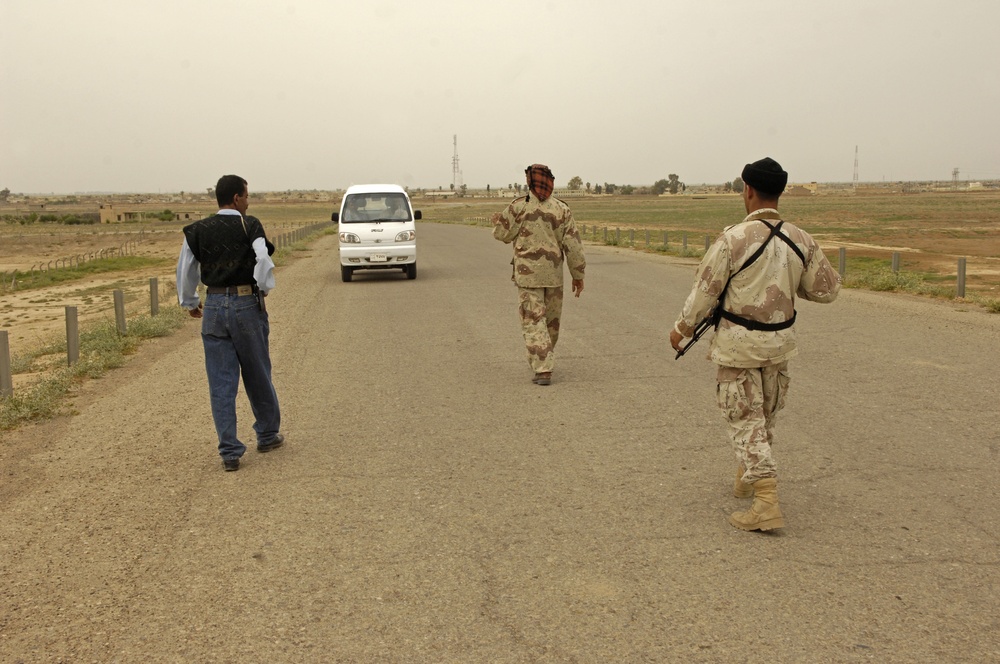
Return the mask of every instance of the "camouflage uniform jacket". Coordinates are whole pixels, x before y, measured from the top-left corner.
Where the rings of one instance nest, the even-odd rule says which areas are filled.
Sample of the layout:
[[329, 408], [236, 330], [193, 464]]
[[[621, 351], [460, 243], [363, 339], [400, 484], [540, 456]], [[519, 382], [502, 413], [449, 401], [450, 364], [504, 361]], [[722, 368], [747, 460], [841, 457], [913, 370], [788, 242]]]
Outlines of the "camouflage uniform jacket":
[[[772, 238], [762, 254], [755, 262], [734, 277], [725, 298], [725, 309], [741, 317], [764, 323], [779, 323], [792, 319], [796, 295], [810, 301], [828, 303], [836, 298], [841, 285], [840, 278], [812, 237], [786, 221], [779, 230], [795, 243], [805, 257], [805, 264], [786, 243], [778, 238]], [[761, 209], [747, 216], [743, 222], [727, 228], [710, 248], [699, 265], [694, 286], [674, 327], [683, 337], [690, 337], [698, 323], [713, 310], [727, 281], [768, 238], [771, 229], [757, 220], [767, 220], [773, 226], [781, 219], [775, 209]], [[711, 343], [710, 359], [718, 365], [741, 368], [762, 367], [786, 361], [797, 354], [794, 326], [775, 331], [751, 330], [727, 319], [722, 319]]]
[[582, 242], [569, 208], [565, 203], [552, 197], [540, 202], [534, 194], [516, 199], [502, 212], [495, 214], [491, 220], [494, 225], [493, 236], [506, 244], [513, 242], [514, 251], [512, 280], [520, 287], [529, 288], [558, 287], [563, 285], [563, 260], [565, 256], [572, 280], [583, 280], [586, 265]]

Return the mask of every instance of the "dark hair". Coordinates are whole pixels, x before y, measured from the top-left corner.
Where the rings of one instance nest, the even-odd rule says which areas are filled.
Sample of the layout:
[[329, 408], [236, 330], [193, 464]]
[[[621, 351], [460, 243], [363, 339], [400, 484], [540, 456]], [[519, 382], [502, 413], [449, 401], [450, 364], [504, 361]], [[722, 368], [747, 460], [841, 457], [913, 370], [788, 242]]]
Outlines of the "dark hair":
[[215, 191], [217, 200], [220, 207], [233, 204], [233, 197], [243, 194], [244, 189], [247, 185], [247, 181], [241, 177], [236, 175], [224, 175], [218, 180]]

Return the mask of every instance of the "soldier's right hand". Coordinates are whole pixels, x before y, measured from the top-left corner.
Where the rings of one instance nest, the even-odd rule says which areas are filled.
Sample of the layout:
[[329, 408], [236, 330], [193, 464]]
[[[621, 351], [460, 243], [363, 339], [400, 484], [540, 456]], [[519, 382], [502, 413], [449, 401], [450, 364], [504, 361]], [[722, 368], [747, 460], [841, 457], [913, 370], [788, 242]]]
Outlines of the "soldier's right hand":
[[670, 335], [670, 341], [672, 348], [676, 351], [680, 352], [682, 348], [680, 344], [684, 338], [676, 329], [672, 329]]

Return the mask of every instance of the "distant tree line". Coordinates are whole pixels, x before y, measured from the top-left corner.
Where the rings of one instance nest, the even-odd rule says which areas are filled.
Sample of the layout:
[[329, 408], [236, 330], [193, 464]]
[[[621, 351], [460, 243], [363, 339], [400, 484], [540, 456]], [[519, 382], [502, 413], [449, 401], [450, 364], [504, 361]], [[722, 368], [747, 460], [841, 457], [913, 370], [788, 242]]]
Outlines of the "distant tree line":
[[8, 224], [16, 224], [25, 225], [37, 223], [54, 223], [66, 225], [88, 225], [100, 223], [100, 217], [98, 213], [72, 213], [60, 215], [48, 213], [42, 214], [36, 212], [32, 212], [26, 215], [18, 214], [8, 214], [0, 215], [0, 220]]
[[683, 193], [686, 189], [686, 184], [679, 180], [679, 176], [675, 174], [670, 174], [667, 179], [659, 179], [651, 186], [618, 185], [614, 183], [593, 184], [589, 182], [584, 183], [580, 176], [575, 176], [568, 181], [567, 188], [572, 191], [577, 191], [585, 187], [586, 193], [630, 195], [634, 194], [645, 195], [660, 195], [668, 192], [672, 194]]
[[[584, 187], [587, 193], [629, 195], [633, 194], [644, 195], [661, 195], [665, 193], [676, 194], [686, 192], [687, 184], [680, 180], [678, 174], [669, 174], [667, 178], [658, 180], [650, 186], [617, 185], [613, 183], [593, 184], [589, 182], [585, 183], [580, 176], [574, 176], [567, 182], [567, 188], [572, 191], [577, 191]], [[743, 182], [739, 177], [731, 182], [727, 182], [722, 185], [724, 191], [740, 193], [743, 191]]]

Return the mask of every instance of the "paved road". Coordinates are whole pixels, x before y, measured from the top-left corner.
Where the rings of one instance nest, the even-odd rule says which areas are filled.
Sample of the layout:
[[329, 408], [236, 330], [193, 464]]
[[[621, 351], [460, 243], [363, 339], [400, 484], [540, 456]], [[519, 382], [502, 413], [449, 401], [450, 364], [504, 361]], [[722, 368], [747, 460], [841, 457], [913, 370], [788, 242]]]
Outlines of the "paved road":
[[[273, 455], [248, 454], [239, 473], [223, 473], [214, 446], [197, 323], [148, 347], [129, 366], [88, 384], [76, 401], [77, 415], [6, 436], [0, 454], [0, 661], [338, 662], [980, 662], [1000, 660], [997, 479], [998, 461], [996, 352], [1000, 317], [902, 297], [847, 292], [832, 306], [801, 304], [799, 325], [804, 353], [792, 363], [792, 394], [779, 428], [780, 493], [788, 527], [776, 535], [733, 530], [725, 517], [743, 504], [728, 494], [734, 462], [714, 403], [712, 366], [699, 351], [675, 363], [665, 336], [694, 276], [691, 262], [588, 246], [588, 278], [582, 299], [567, 301], [554, 385], [532, 386], [518, 327], [507, 250], [480, 228], [422, 224], [418, 280], [380, 273], [341, 283], [332, 235], [282, 270], [271, 304], [273, 352], [288, 444]], [[241, 402], [242, 431], [250, 436], [249, 409]]]

